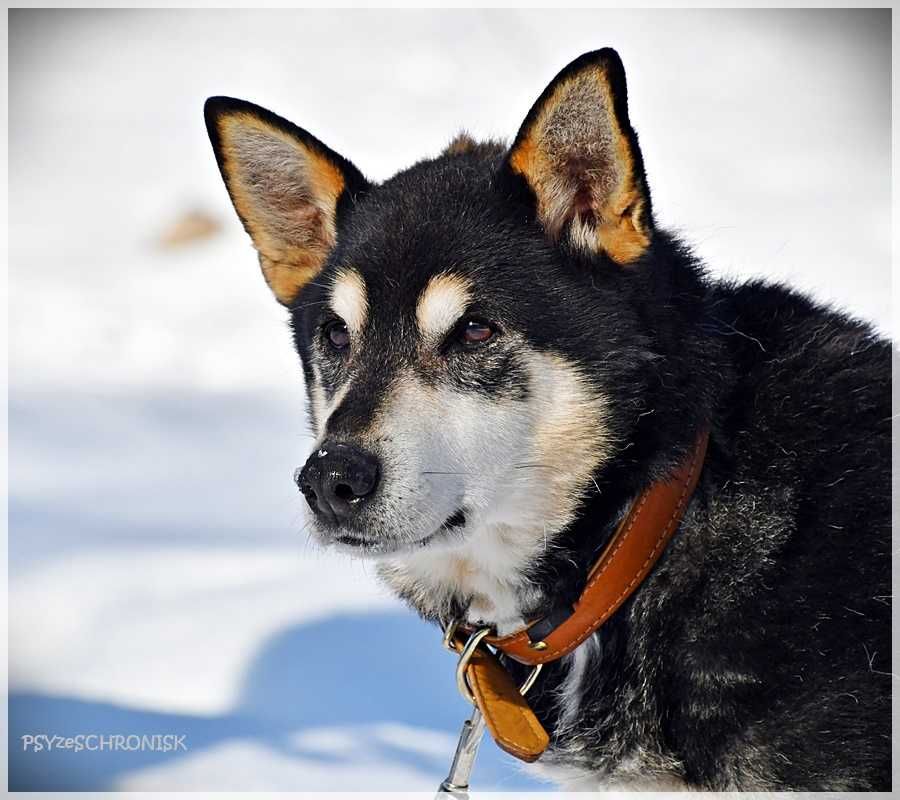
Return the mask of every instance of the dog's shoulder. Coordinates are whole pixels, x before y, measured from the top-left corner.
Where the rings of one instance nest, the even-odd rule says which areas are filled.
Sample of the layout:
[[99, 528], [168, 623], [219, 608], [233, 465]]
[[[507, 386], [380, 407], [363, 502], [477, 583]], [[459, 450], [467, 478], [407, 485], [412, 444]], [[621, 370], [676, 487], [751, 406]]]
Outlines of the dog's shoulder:
[[[729, 343], [736, 372], [733, 390], [722, 398], [718, 418], [722, 450], [720, 498], [733, 497], [723, 508], [744, 510], [757, 533], [753, 540], [761, 547], [775, 518], [791, 528], [790, 545], [810, 552], [809, 568], [819, 576], [828, 566], [826, 552], [837, 567], [849, 557], [857, 560], [858, 575], [886, 576], [882, 561], [889, 537], [891, 453], [891, 376], [892, 345], [868, 325], [782, 286], [754, 283], [723, 287], [713, 313]], [[796, 569], [804, 563], [795, 558]]]
[[813, 300], [799, 292], [780, 285], [754, 281], [743, 285], [722, 284], [714, 288], [710, 314], [718, 333], [727, 340], [735, 370], [734, 391], [725, 399], [731, 426], [745, 430], [757, 441], [778, 437], [782, 443], [792, 442], [805, 448], [807, 455], [823, 447], [853, 452], [862, 437], [878, 436], [881, 444], [886, 446], [889, 429], [892, 348], [890, 342], [867, 324]]

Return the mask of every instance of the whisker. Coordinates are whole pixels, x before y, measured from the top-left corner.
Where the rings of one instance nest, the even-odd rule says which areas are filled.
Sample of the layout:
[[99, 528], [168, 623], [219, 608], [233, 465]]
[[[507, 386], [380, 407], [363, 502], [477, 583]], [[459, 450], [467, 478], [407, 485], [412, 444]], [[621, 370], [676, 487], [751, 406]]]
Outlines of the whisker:
[[424, 475], [470, 475], [473, 473], [465, 472], [443, 471], [424, 471], [419, 474]]

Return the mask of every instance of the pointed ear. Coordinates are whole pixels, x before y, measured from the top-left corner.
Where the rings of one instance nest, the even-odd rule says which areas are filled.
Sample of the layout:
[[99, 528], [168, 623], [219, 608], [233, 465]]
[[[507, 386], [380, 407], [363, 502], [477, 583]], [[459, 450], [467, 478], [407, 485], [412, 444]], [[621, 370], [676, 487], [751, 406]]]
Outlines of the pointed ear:
[[366, 180], [353, 164], [332, 151], [304, 130], [256, 105], [227, 97], [212, 97], [205, 104], [206, 125], [221, 173], [236, 211], [258, 251], [264, 277], [278, 300], [289, 306], [302, 288], [318, 274], [335, 243], [339, 217], [368, 187]]
[[652, 236], [651, 206], [637, 140], [628, 118], [625, 72], [618, 54], [610, 48], [584, 54], [562, 70], [544, 91], [527, 116], [508, 155], [505, 168], [525, 179], [536, 199], [538, 218], [553, 241], [567, 238], [571, 246], [590, 253], [604, 253], [620, 265], [633, 262], [647, 250]]

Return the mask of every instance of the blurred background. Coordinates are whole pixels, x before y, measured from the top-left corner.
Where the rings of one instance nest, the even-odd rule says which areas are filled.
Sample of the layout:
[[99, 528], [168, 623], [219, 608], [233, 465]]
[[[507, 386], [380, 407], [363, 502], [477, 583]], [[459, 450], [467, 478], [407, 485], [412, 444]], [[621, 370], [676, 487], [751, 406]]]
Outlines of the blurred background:
[[[229, 94], [262, 104], [308, 129], [377, 180], [440, 150], [463, 126], [477, 136], [513, 136], [530, 105], [558, 70], [581, 52], [607, 45], [617, 47], [628, 69], [631, 116], [641, 141], [659, 220], [683, 233], [717, 275], [783, 280], [853, 312], [890, 334], [890, 11], [34, 11], [12, 10], [9, 19], [10, 378], [9, 595], [10, 789], [431, 789], [445, 773], [466, 708], [455, 692], [452, 658], [440, 649], [438, 631], [422, 624], [377, 586], [372, 565], [324, 554], [306, 540], [304, 505], [291, 480], [308, 449], [301, 373], [291, 350], [284, 311], [272, 300], [218, 175], [202, 121], [202, 101], [211, 94]], [[187, 752], [23, 752], [21, 735], [34, 734], [185, 734]], [[481, 789], [526, 789], [540, 785], [487, 741], [474, 778]]]

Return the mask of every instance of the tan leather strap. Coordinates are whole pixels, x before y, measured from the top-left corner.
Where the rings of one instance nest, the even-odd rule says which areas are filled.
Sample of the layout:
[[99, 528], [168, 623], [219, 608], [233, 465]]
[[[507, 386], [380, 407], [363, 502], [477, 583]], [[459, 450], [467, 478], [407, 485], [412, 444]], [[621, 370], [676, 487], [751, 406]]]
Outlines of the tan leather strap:
[[534, 642], [528, 632], [540, 621], [534, 621], [518, 632], [502, 637], [487, 636], [484, 641], [519, 662], [532, 665], [554, 661], [570, 653], [609, 619], [648, 575], [676, 530], [699, 478], [707, 447], [708, 433], [704, 431], [699, 437], [690, 455], [669, 480], [655, 483], [639, 495], [601, 555], [590, 571], [587, 583], [571, 613], [539, 641]]
[[[510, 674], [500, 663], [497, 657], [485, 648], [477, 648], [469, 661], [465, 672], [466, 680], [476, 703], [484, 718], [487, 729], [500, 748], [519, 759], [528, 762], [536, 761], [549, 745], [549, 736], [523, 696]], [[462, 651], [463, 639], [454, 639], [453, 644], [457, 651]]]

